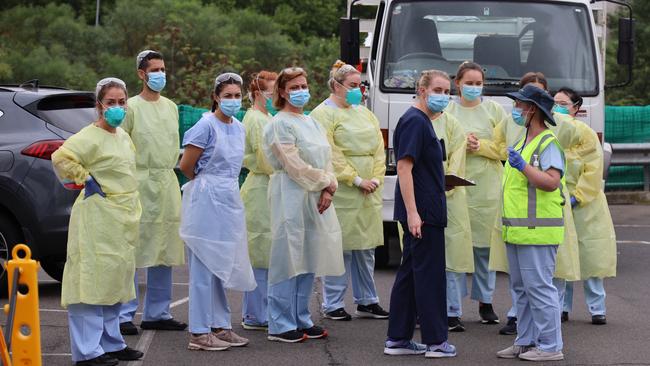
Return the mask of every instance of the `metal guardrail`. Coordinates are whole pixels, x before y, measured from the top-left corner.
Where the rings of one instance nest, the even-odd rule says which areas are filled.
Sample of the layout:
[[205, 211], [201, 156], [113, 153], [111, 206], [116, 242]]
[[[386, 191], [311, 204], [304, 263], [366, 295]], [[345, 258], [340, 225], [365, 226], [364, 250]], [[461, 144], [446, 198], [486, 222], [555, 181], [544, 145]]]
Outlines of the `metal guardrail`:
[[650, 191], [650, 143], [616, 143], [612, 144], [612, 156], [610, 166], [643, 166], [644, 176], [644, 191]]

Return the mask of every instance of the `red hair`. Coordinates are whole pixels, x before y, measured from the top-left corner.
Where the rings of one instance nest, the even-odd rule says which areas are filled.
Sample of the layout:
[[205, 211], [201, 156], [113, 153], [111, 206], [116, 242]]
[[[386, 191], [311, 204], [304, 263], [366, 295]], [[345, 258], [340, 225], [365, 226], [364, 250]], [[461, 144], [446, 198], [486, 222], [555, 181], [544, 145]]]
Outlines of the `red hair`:
[[263, 70], [258, 73], [253, 74], [248, 89], [252, 98], [256, 97], [255, 96], [255, 92], [260, 92], [264, 91], [268, 89], [269, 82], [275, 81], [278, 77], [278, 73]]

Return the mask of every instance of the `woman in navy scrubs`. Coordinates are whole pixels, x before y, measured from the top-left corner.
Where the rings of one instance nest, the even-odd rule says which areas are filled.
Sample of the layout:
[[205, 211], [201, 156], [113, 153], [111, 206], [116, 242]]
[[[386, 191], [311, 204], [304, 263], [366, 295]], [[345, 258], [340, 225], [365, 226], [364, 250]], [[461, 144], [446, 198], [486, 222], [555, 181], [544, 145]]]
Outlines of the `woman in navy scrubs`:
[[[449, 101], [450, 79], [446, 73], [435, 70], [423, 71], [416, 87], [416, 101], [399, 120], [394, 135], [394, 146], [397, 162], [398, 180], [396, 188], [394, 217], [402, 226], [404, 230], [402, 262], [398, 270], [391, 294], [388, 338], [383, 352], [388, 355], [416, 355], [423, 354], [427, 357], [456, 357], [456, 348], [447, 342], [448, 334], [446, 305], [445, 248], [444, 230], [447, 220], [443, 161], [445, 145], [437, 138], [431, 120], [438, 118]], [[419, 320], [422, 339], [422, 344], [411, 341], [417, 320]]]

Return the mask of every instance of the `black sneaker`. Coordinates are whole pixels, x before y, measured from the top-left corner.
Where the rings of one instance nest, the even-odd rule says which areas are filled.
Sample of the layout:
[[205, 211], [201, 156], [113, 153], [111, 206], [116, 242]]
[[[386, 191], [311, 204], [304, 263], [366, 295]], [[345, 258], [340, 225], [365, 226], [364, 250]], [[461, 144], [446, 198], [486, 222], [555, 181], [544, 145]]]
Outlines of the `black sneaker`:
[[164, 319], [155, 321], [142, 321], [140, 327], [146, 330], [159, 330], [180, 331], [187, 329], [187, 324], [176, 320], [172, 318], [168, 319]]
[[386, 319], [389, 317], [389, 313], [384, 310], [380, 305], [376, 303], [377, 304], [363, 305], [358, 305], [356, 310], [355, 315], [361, 318]]
[[507, 325], [506, 325], [499, 330], [499, 334], [504, 335], [516, 335], [517, 333], [517, 318], [515, 317], [508, 317]]
[[287, 343], [295, 343], [302, 342], [308, 338], [306, 334], [301, 331], [294, 330], [279, 334], [268, 334], [267, 339], [270, 341], [275, 341]]
[[453, 332], [464, 332], [465, 330], [464, 324], [461, 321], [459, 317], [448, 317], [448, 331]]
[[298, 329], [298, 331], [304, 333], [305, 336], [309, 339], [313, 339], [324, 338], [328, 336], [328, 334], [327, 330], [323, 329], [322, 327], [316, 326], [315, 325], [310, 328], [306, 329]]
[[569, 319], [569, 313], [565, 311], [563, 311], [561, 315], [561, 322], [563, 323], [568, 321]]
[[499, 319], [497, 315], [495, 313], [493, 309], [492, 304], [479, 303], [479, 314], [481, 318], [481, 323], [486, 324], [497, 324], [499, 323]]
[[115, 366], [119, 364], [119, 360], [105, 353], [105, 354], [92, 359], [81, 361], [75, 362], [75, 365], [82, 366]]
[[144, 355], [144, 353], [135, 349], [131, 348], [127, 346], [127, 347], [119, 351], [113, 352], [107, 352], [108, 355], [119, 360], [124, 361], [132, 361], [141, 359]]
[[328, 319], [337, 320], [348, 321], [352, 319], [351, 315], [346, 312], [344, 308], [339, 308], [339, 309], [326, 313], [325, 313], [324, 317]]
[[130, 321], [127, 322], [121, 323], [120, 324], [120, 333], [123, 335], [136, 335], [138, 334], [138, 330], [136, 326]]
[[592, 324], [597, 325], [604, 325], [607, 323], [605, 315], [593, 315], [592, 318]]

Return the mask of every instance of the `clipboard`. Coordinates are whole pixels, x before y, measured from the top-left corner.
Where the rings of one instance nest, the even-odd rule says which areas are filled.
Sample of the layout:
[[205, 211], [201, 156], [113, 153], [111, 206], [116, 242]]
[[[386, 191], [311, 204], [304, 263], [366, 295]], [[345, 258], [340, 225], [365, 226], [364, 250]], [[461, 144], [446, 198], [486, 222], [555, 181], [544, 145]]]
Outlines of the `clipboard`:
[[453, 174], [448, 174], [450, 175], [445, 175], [445, 185], [450, 187], [463, 186], [475, 186], [476, 184], [475, 182], [458, 176]]

